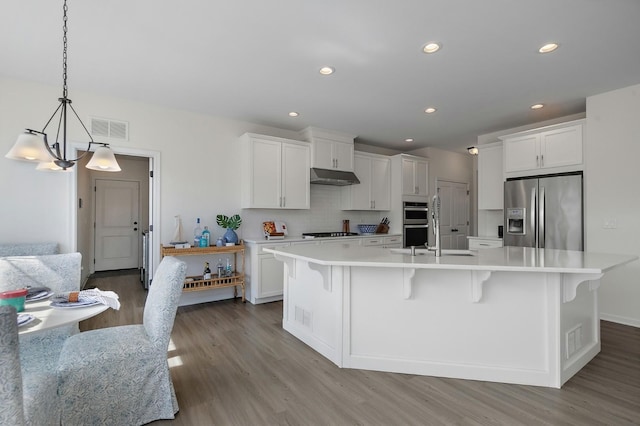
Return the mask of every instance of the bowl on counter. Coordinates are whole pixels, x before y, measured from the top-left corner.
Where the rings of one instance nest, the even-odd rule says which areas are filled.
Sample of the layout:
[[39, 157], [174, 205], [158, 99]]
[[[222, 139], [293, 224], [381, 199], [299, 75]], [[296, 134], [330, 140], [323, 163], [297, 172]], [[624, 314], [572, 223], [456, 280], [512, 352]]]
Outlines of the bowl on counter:
[[374, 234], [376, 230], [378, 225], [376, 224], [358, 224], [357, 227], [359, 231], [360, 234]]

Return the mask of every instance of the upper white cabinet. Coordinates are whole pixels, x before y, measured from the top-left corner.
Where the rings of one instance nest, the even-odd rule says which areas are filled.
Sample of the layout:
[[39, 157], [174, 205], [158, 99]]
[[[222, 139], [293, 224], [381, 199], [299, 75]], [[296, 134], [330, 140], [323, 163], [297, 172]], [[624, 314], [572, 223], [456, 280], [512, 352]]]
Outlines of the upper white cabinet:
[[478, 209], [483, 210], [499, 210], [503, 209], [503, 196], [504, 186], [503, 163], [503, 147], [501, 142], [488, 144], [478, 146]]
[[312, 127], [308, 127], [301, 132], [301, 136], [306, 140], [310, 142], [311, 148], [311, 167], [326, 169], [331, 169], [345, 171], [354, 171], [354, 136], [344, 134], [332, 131], [320, 129]]
[[242, 208], [310, 209], [310, 181], [309, 177], [310, 161], [310, 148], [308, 143], [275, 137], [246, 133], [241, 138], [243, 152], [242, 189]]
[[504, 144], [504, 170], [507, 176], [526, 175], [581, 170], [583, 166], [583, 135], [584, 119], [555, 125], [501, 137]]
[[373, 154], [357, 152], [354, 155], [354, 172], [360, 181], [360, 184], [351, 185], [342, 187], [342, 210], [390, 210], [391, 202], [391, 167], [389, 157]]
[[401, 191], [403, 195], [428, 196], [428, 159], [401, 154], [402, 186]]

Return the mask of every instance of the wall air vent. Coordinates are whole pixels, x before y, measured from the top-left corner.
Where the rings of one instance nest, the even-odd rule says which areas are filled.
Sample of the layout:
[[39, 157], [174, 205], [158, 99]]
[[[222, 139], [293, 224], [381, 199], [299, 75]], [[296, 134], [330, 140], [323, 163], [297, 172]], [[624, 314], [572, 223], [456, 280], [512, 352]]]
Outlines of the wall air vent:
[[90, 122], [90, 132], [93, 137], [100, 139], [104, 138], [118, 140], [128, 140], [128, 122], [112, 120], [103, 118], [91, 117]]

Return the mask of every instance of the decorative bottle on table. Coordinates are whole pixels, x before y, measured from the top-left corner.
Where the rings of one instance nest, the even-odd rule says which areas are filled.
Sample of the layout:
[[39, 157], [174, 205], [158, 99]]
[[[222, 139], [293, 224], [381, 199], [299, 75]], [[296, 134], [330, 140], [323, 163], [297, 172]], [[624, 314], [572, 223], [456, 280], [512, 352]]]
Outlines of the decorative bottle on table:
[[209, 247], [210, 243], [210, 232], [208, 228], [208, 226], [205, 226], [200, 238], [200, 247]]
[[204, 280], [208, 280], [211, 279], [211, 271], [209, 266], [209, 262], [205, 262], [203, 277]]
[[222, 278], [224, 275], [224, 269], [221, 258], [219, 261], [217, 265], [217, 274], [218, 278]]
[[200, 223], [200, 218], [197, 218], [196, 224], [194, 228], [194, 244], [195, 248], [200, 246], [200, 242], [202, 231], [202, 229]]

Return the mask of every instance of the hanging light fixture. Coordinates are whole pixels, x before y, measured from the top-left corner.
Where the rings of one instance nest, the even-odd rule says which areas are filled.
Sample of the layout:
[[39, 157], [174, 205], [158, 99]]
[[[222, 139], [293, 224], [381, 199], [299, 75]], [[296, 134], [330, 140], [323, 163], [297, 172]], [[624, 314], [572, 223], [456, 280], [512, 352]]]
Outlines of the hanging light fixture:
[[[38, 170], [66, 170], [74, 166], [76, 162], [85, 156], [91, 149], [92, 145], [102, 145], [96, 149], [92, 158], [86, 166], [89, 169], [114, 172], [121, 171], [113, 153], [106, 143], [95, 142], [84, 124], [71, 104], [72, 101], [68, 98], [67, 76], [67, 0], [64, 0], [63, 11], [63, 92], [58, 106], [41, 131], [26, 129], [25, 133], [21, 134], [12, 148], [5, 156], [10, 159], [39, 162]], [[67, 159], [67, 113], [70, 108], [89, 138], [88, 146], [85, 152], [77, 159]], [[58, 126], [54, 143], [50, 145], [45, 131], [54, 118], [59, 115]]]

